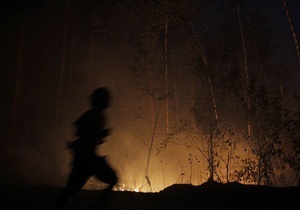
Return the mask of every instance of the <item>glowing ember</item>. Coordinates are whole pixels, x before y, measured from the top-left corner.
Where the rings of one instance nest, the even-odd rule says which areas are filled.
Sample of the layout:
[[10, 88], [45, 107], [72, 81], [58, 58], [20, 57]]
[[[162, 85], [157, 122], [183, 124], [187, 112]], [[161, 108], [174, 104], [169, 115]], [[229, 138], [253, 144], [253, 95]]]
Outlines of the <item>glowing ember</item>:
[[121, 184], [116, 186], [112, 189], [115, 191], [121, 191], [136, 192], [140, 192], [139, 188], [135, 187], [137, 188], [133, 188], [129, 186], [126, 186], [125, 184]]

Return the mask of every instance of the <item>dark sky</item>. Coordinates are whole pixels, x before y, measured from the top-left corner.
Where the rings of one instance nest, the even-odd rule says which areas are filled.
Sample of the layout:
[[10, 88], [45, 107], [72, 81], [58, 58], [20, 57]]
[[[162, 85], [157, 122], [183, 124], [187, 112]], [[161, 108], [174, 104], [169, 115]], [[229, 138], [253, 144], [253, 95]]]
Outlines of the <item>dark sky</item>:
[[[276, 40], [276, 51], [274, 54], [274, 60], [276, 60], [286, 56], [286, 57], [290, 59], [292, 68], [290, 78], [291, 88], [295, 90], [298, 94], [300, 90], [300, 84], [299, 86], [300, 78], [300, 66], [297, 57], [296, 49], [294, 43], [286, 14], [283, 5], [283, 1], [279, 0], [273, 1], [275, 0], [262, 1], [256, 0], [254, 1], [257, 6], [254, 7], [260, 8], [262, 14], [266, 14], [267, 18], [270, 23], [270, 29], [274, 31], [274, 40]], [[300, 28], [300, 1], [296, 0], [288, 0], [287, 2], [290, 9], [290, 13], [293, 19], [294, 24], [299, 40]]]
[[[288, 59], [290, 63], [290, 76], [288, 80], [289, 85], [288, 85], [291, 90], [299, 93], [300, 89], [299, 80], [300, 82], [300, 66], [299, 62], [297, 58], [297, 54], [293, 38], [286, 14], [285, 8], [282, 0], [248, 0], [242, 1], [243, 3], [241, 7], [244, 12], [249, 15], [254, 12], [257, 12], [266, 19], [266, 25], [268, 29], [272, 31], [272, 40], [275, 45], [275, 49], [272, 55], [273, 63], [284, 63], [285, 60]], [[300, 28], [300, 1], [296, 0], [287, 0], [288, 5], [294, 24], [295, 29], [299, 40]], [[208, 23], [214, 24], [214, 21], [220, 21], [223, 17], [219, 15], [219, 7], [218, 3], [222, 1], [214, 1], [215, 6], [209, 7], [204, 17]], [[246, 15], [244, 21], [247, 22], [248, 18]]]

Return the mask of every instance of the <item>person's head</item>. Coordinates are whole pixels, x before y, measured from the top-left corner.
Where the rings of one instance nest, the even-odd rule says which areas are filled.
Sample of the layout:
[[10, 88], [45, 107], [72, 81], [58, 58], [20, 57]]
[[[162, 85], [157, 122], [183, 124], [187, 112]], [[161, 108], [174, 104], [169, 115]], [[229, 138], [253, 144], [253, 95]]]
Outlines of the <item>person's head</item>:
[[105, 109], [109, 107], [110, 99], [110, 94], [108, 88], [102, 87], [100, 87], [95, 90], [90, 97], [89, 96], [90, 102], [92, 107], [95, 108]]

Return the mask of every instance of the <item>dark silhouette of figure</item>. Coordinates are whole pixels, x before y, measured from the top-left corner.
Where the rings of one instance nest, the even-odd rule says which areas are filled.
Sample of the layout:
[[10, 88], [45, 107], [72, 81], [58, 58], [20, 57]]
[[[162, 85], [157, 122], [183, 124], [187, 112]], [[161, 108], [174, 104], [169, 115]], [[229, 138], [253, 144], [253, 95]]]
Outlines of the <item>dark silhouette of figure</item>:
[[95, 175], [100, 180], [108, 184], [108, 187], [105, 194], [107, 195], [118, 181], [116, 174], [112, 168], [108, 164], [105, 157], [97, 156], [95, 151], [97, 146], [103, 143], [103, 139], [110, 134], [110, 129], [105, 129], [105, 117], [103, 111], [109, 107], [110, 99], [109, 89], [101, 87], [95, 90], [93, 94], [89, 97], [92, 108], [87, 111], [76, 121], [74, 123], [77, 129], [75, 134], [79, 137], [67, 146], [72, 150], [74, 155], [73, 166], [67, 185], [58, 199], [56, 205], [57, 208], [62, 208], [68, 199], [82, 188], [90, 176]]

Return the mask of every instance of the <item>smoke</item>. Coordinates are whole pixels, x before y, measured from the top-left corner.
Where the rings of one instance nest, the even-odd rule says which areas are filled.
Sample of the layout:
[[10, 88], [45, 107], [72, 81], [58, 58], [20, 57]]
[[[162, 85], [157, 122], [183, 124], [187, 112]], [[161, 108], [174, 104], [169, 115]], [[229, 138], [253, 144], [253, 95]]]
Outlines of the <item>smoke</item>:
[[[14, 16], [14, 11], [5, 11], [11, 15], [8, 19], [4, 19], [3, 33], [5, 42], [1, 40], [1, 55], [6, 61], [2, 67], [0, 80], [1, 88], [0, 102], [1, 114], [1, 160], [0, 165], [1, 173], [0, 177], [2, 182], [27, 182], [35, 184], [45, 184], [59, 186], [64, 186], [69, 173], [72, 159], [70, 151], [66, 149], [66, 143], [74, 138], [74, 128], [72, 123], [90, 107], [87, 98], [95, 88], [104, 86], [110, 88], [112, 92], [112, 106], [106, 110], [107, 122], [107, 128], [113, 128], [112, 135], [107, 138], [105, 143], [98, 148], [98, 154], [108, 156], [109, 162], [116, 171], [120, 179], [120, 183], [133, 188], [142, 188], [145, 192], [149, 187], [145, 175], [145, 169], [154, 125], [142, 118], [151, 119], [153, 112], [149, 98], [136, 89], [136, 81], [131, 70], [130, 57], [127, 47], [120, 38], [109, 33], [96, 32], [91, 42], [90, 20], [91, 10], [87, 5], [75, 1], [73, 19], [70, 17], [64, 56], [62, 53], [65, 10], [59, 9], [52, 15], [50, 10], [32, 17]], [[161, 111], [158, 125], [150, 158], [149, 179], [153, 190], [157, 191], [175, 183], [187, 183], [198, 184], [207, 180], [207, 162], [200, 151], [187, 146], [192, 142], [182, 145], [187, 136], [181, 135], [176, 137], [180, 140], [168, 146], [157, 155], [157, 150], [166, 136], [164, 120], [164, 112]], [[174, 48], [175, 67], [178, 71], [177, 92], [179, 97], [175, 98], [175, 91], [168, 96], [171, 103], [175, 104], [178, 99], [179, 110], [174, 106], [170, 107], [172, 121], [191, 119], [191, 102], [199, 87], [195, 78], [191, 79], [192, 70], [188, 68], [186, 54], [179, 46], [179, 42], [172, 45], [178, 45], [178, 49]], [[130, 36], [127, 26], [121, 26], [125, 28], [120, 34]], [[107, 18], [103, 16], [103, 22], [108, 23], [112, 17]], [[181, 57], [176, 62], [176, 49]], [[142, 112], [142, 117], [137, 118], [136, 112]], [[60, 101], [58, 97], [60, 87], [62, 91]], [[63, 2], [58, 4], [59, 8], [64, 8]], [[114, 20], [111, 24], [116, 27]], [[60, 112], [56, 118], [58, 108]], [[294, 80], [300, 77], [294, 76]]]
[[[40, 77], [35, 78], [29, 83], [30, 89], [24, 88], [23, 93], [24, 97], [22, 110], [17, 127], [18, 133], [12, 137], [11, 142], [2, 148], [6, 151], [1, 166], [5, 172], [4, 177], [12, 182], [25, 182], [35, 184], [43, 184], [59, 186], [64, 186], [70, 171], [72, 156], [70, 151], [66, 149], [66, 143], [74, 138], [74, 128], [72, 123], [90, 107], [87, 99], [92, 90], [88, 92], [88, 61], [84, 55], [82, 58], [75, 61], [76, 66], [66, 79], [63, 89], [63, 94], [60, 110], [59, 124], [55, 120], [55, 113], [57, 102], [57, 91], [59, 84], [58, 80], [44, 81], [42, 95], [39, 88], [42, 82]], [[116, 171], [122, 184], [131, 188], [140, 188], [145, 191], [149, 188], [145, 175], [145, 170], [151, 137], [153, 129], [153, 125], [143, 119], [137, 119], [135, 115], [136, 111], [142, 109], [146, 117], [151, 117], [151, 109], [148, 98], [137, 100], [137, 96], [143, 96], [136, 88], [135, 83], [126, 54], [115, 39], [99, 35], [95, 40], [93, 59], [93, 72], [92, 89], [103, 86], [110, 88], [112, 93], [112, 103], [110, 108], [105, 111], [107, 119], [107, 128], [112, 128], [112, 135], [107, 138], [105, 143], [98, 148], [98, 154], [108, 156], [109, 162]], [[164, 137], [164, 123], [159, 123], [159, 128], [156, 133], [149, 167], [149, 177], [153, 191], [158, 191], [177, 182], [192, 182], [188, 172], [191, 172], [188, 159], [191, 151], [180, 146], [175, 145], [157, 155], [157, 150]], [[189, 113], [189, 109], [182, 105], [180, 112], [184, 114]], [[188, 105], [188, 95], [180, 102]], [[51, 72], [53, 68], [53, 64], [45, 70]], [[56, 68], [60, 69], [60, 64], [56, 60]], [[36, 95], [26, 100], [26, 95]], [[90, 189], [94, 187], [88, 183], [86, 187]], [[160, 122], [165, 117], [161, 113]], [[97, 186], [97, 181], [92, 180], [93, 184]], [[182, 87], [181, 91], [184, 92], [187, 87]], [[191, 178], [199, 180], [198, 176]], [[201, 182], [205, 181], [202, 177]]]

